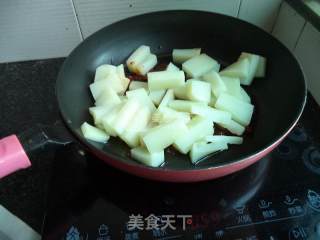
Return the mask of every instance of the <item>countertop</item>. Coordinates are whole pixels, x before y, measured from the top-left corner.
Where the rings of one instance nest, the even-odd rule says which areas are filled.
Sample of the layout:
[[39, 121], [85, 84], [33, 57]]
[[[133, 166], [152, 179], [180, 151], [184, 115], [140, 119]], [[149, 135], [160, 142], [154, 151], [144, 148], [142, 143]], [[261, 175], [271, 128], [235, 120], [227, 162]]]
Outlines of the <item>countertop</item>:
[[[38, 123], [51, 125], [60, 119], [58, 107], [56, 101], [54, 88], [57, 75], [60, 67], [65, 59], [60, 58], [47, 60], [0, 64], [0, 138], [4, 137], [8, 135], [21, 132]], [[31, 168], [24, 170], [18, 172], [5, 178], [0, 180], [0, 204], [5, 207], [40, 233], [44, 216], [46, 191], [48, 183], [53, 156], [53, 152], [40, 152], [32, 156], [33, 164]]]

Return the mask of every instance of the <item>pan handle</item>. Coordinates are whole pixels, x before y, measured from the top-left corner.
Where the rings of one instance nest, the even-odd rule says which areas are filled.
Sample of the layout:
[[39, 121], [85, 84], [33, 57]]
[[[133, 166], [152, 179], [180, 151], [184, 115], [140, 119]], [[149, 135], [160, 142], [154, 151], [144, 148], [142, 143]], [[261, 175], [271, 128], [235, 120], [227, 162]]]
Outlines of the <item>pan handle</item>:
[[16, 171], [30, 167], [32, 164], [32, 160], [30, 160], [27, 154], [40, 150], [40, 151], [47, 150], [48, 147], [53, 148], [62, 147], [74, 141], [72, 137], [65, 128], [61, 122], [52, 126], [46, 126], [40, 125], [33, 127], [22, 133], [18, 135], [11, 135], [0, 140], [0, 179]]

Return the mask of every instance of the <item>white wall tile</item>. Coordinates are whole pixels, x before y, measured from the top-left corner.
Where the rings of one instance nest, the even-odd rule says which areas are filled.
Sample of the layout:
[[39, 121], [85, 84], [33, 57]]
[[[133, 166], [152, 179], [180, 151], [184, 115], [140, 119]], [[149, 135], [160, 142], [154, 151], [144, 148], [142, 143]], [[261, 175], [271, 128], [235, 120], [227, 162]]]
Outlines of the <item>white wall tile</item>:
[[273, 31], [273, 35], [277, 38], [286, 46], [291, 50], [294, 50], [296, 43], [301, 32], [306, 22], [304, 18], [299, 14], [289, 5], [285, 2], [283, 2]]
[[82, 40], [78, 28], [75, 15], [72, 6], [71, 1], [67, 0], [15, 0], [0, 0], [0, 62], [5, 62], [26, 60], [59, 57], [68, 55], [71, 50]]
[[233, 16], [237, 16], [240, 3], [240, 0], [93, 0], [89, 1], [85, 0], [73, 0], [78, 16], [81, 29], [84, 37], [87, 37], [99, 29], [105, 26], [124, 18], [148, 12], [163, 10], [180, 9], [188, 9], [209, 11], [222, 13]]
[[320, 105], [320, 53], [320, 32], [309, 23], [307, 23], [300, 38], [296, 48], [295, 53], [300, 62], [301, 63], [308, 82], [308, 87], [310, 91]]
[[275, 20], [278, 14], [279, 8], [282, 1], [283, 0], [242, 0], [241, 7], [239, 13], [239, 18], [240, 18], [256, 25], [264, 29], [269, 32], [272, 30]]

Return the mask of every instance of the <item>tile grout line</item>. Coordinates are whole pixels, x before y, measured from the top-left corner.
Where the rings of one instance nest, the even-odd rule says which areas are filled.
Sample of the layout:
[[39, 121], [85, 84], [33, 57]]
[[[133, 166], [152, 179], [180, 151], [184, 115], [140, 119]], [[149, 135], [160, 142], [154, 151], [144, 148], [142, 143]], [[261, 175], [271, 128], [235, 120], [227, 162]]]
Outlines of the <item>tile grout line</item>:
[[242, 4], [243, 0], [240, 0], [239, 3], [237, 14], [237, 18], [239, 18], [240, 12], [240, 11]]
[[295, 43], [293, 48], [292, 51], [292, 52], [296, 52], [295, 51], [300, 40], [307, 24], [308, 22], [305, 20], [304, 24], [300, 31]]
[[74, 2], [74, 0], [70, 0], [72, 8], [72, 10], [74, 14], [77, 26], [78, 29], [80, 34], [81, 40], [82, 42], [84, 39], [83, 34], [80, 24], [78, 17], [78, 16]]
[[279, 18], [282, 7], [284, 7], [284, 3], [286, 2], [282, 1], [278, 8], [276, 16], [274, 21], [272, 25], [272, 27], [270, 31], [271, 35], [272, 34], [275, 28]]

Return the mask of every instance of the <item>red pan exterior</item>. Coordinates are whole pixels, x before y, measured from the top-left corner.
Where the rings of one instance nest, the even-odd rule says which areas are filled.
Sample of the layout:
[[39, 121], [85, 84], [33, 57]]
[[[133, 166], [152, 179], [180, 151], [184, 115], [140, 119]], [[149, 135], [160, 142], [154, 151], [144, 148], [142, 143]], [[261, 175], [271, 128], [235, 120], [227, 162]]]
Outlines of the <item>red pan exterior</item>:
[[219, 178], [236, 172], [241, 170], [253, 164], [263, 158], [279, 145], [291, 131], [297, 123], [296, 121], [295, 123], [287, 132], [284, 136], [264, 150], [255, 155], [249, 157], [240, 161], [234, 162], [233, 163], [221, 166], [204, 169], [186, 170], [167, 170], [160, 168], [148, 168], [138, 165], [130, 165], [114, 159], [109, 158], [104, 155], [100, 154], [96, 151], [92, 152], [99, 158], [114, 167], [134, 175], [145, 178], [158, 181], [173, 182], [197, 182]]

